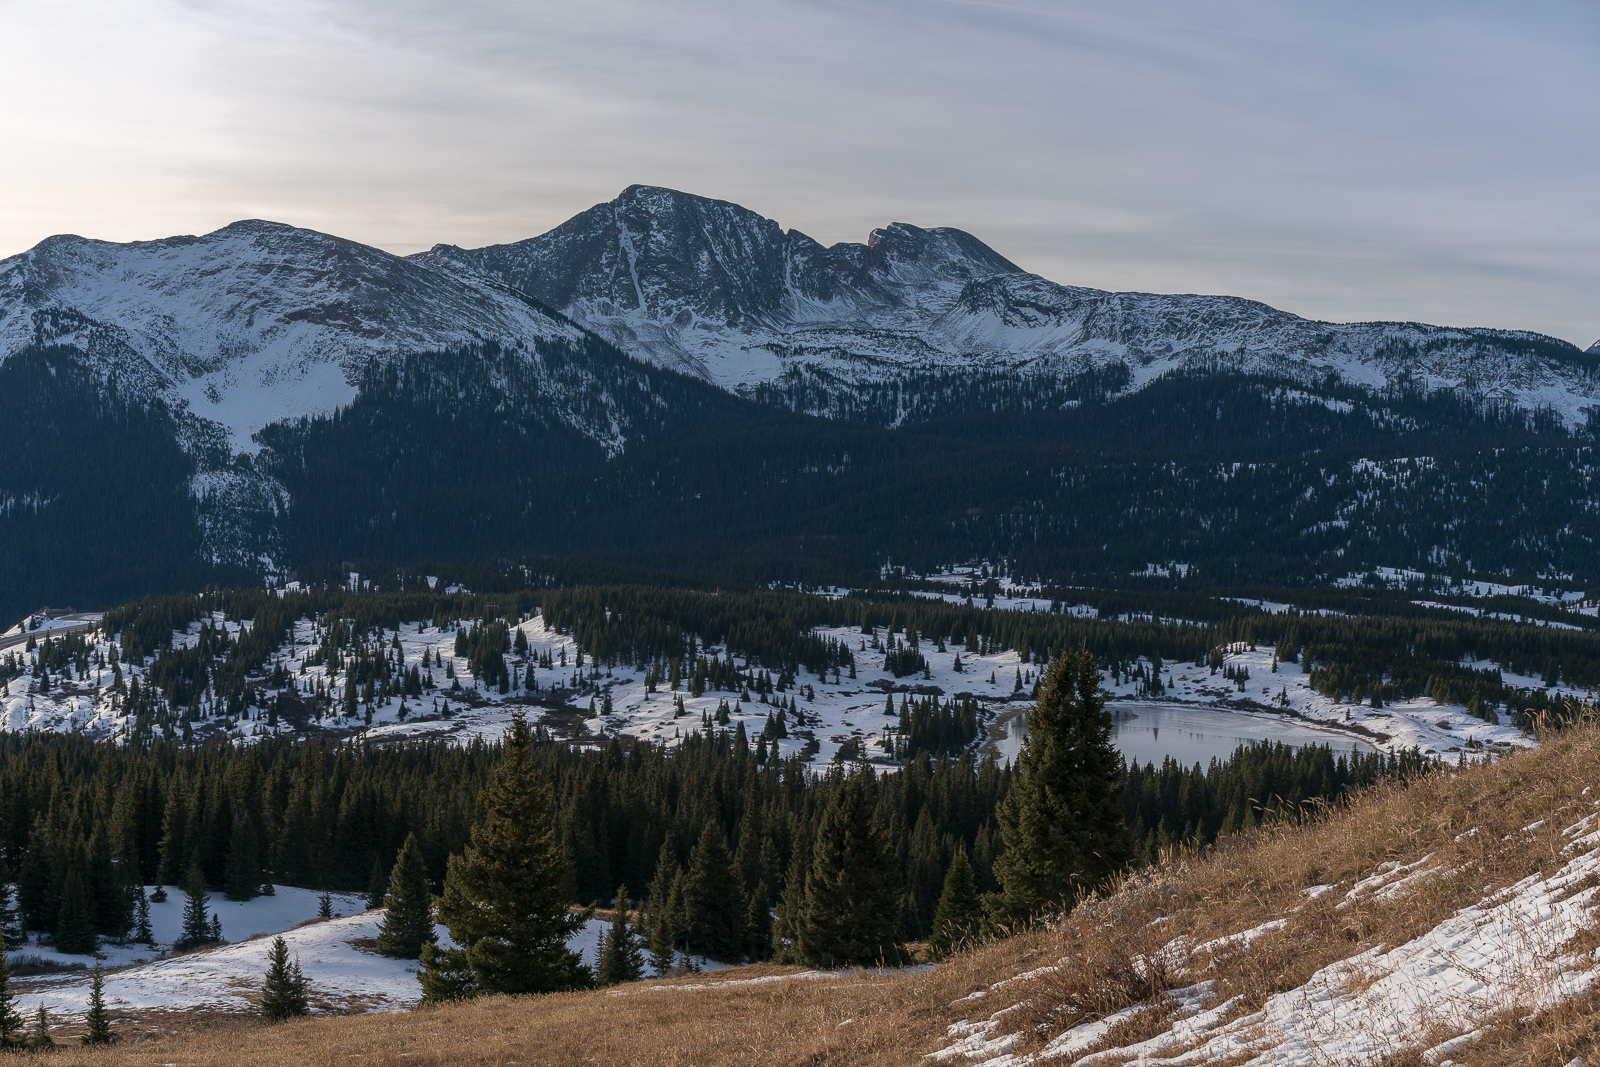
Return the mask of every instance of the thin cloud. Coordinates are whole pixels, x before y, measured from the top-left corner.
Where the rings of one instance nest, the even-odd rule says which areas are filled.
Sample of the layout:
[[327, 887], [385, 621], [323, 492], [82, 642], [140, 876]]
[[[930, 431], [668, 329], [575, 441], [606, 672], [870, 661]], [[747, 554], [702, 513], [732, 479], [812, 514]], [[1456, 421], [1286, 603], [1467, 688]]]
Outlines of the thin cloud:
[[890, 220], [967, 228], [1025, 267], [1065, 283], [1154, 291], [1230, 292], [1331, 320], [1393, 318], [1539, 329], [1586, 345], [1600, 335], [1600, 138], [1596, 138], [1600, 15], [1591, 3], [1298, 5], [1267, 2], [988, 3], [983, 0], [551, 2], [314, 0], [52, 4], [18, 0], [5, 4], [9, 59], [0, 73], [7, 166], [0, 174], [0, 255], [61, 231], [120, 240], [202, 231], [251, 215], [315, 227], [405, 253], [443, 241], [473, 246], [534, 235], [636, 181], [667, 185], [739, 202], [823, 241], [856, 240]]

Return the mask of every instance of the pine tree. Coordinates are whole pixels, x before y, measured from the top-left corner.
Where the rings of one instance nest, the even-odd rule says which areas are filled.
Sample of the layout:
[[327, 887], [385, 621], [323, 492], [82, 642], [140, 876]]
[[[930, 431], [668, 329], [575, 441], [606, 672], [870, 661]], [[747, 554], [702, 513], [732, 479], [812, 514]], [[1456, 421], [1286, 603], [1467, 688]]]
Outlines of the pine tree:
[[137, 900], [135, 912], [135, 921], [134, 940], [146, 944], [153, 944], [154, 940], [148, 901], [142, 885], [137, 888]]
[[772, 951], [774, 958], [782, 962], [801, 963], [798, 946], [800, 928], [803, 922], [806, 881], [810, 866], [810, 849], [802, 842], [796, 842], [792, 849], [792, 856], [784, 889], [779, 900], [772, 936]]
[[0, 942], [7, 946], [21, 945], [25, 935], [20, 910], [16, 905], [12, 890], [10, 872], [0, 860]]
[[262, 1017], [274, 1022], [308, 1014], [308, 988], [297, 958], [290, 962], [287, 943], [282, 936], [274, 937], [269, 954], [269, 968], [264, 981], [261, 1009]]
[[101, 966], [97, 963], [93, 971], [91, 981], [91, 989], [86, 1018], [86, 1033], [80, 1038], [83, 1045], [99, 1045], [111, 1043], [114, 1039], [105, 1010], [103, 991], [103, 972]]
[[79, 871], [74, 867], [68, 874], [63, 886], [61, 904], [56, 927], [55, 944], [58, 951], [69, 954], [91, 955], [98, 949], [98, 940], [94, 927], [94, 906], [92, 898]]
[[386, 910], [378, 939], [378, 951], [397, 958], [418, 959], [423, 945], [434, 940], [431, 897], [428, 886], [426, 865], [414, 833], [408, 835], [390, 874], [385, 902]]
[[643, 978], [644, 966], [637, 930], [627, 920], [628, 897], [625, 886], [619, 886], [614, 901], [614, 912], [612, 924], [603, 941], [596, 973], [596, 985], [608, 986]]
[[42, 1001], [37, 1008], [34, 1024], [30, 1031], [27, 1043], [29, 1048], [38, 1051], [44, 1051], [55, 1047], [55, 1043], [50, 1033], [50, 1026], [47, 1011]]
[[950, 864], [933, 922], [929, 943], [930, 955], [935, 959], [940, 959], [975, 939], [983, 918], [980, 898], [965, 849], [958, 848]]
[[676, 858], [675, 835], [669, 830], [668, 839], [662, 846], [648, 901], [649, 907], [649, 944], [652, 971], [658, 975], [666, 974], [673, 967], [676, 956], [675, 947], [678, 931], [670, 908], [673, 884], [681, 879], [681, 872]]
[[10, 973], [4, 948], [0, 946], [0, 1048], [11, 1047], [19, 1043], [19, 1035], [23, 1025], [23, 1019], [16, 1007], [14, 994], [9, 989]]
[[373, 910], [384, 907], [384, 901], [391, 872], [385, 872], [381, 857], [375, 857], [369, 881], [366, 904], [366, 910]]
[[691, 852], [689, 866], [683, 882], [683, 936], [690, 952], [725, 961], [735, 961], [742, 955], [747, 904], [742, 879], [735, 868], [720, 826], [715, 819], [708, 821], [700, 840]]
[[807, 963], [820, 966], [896, 964], [906, 957], [899, 935], [900, 880], [898, 866], [883, 834], [873, 822], [872, 771], [865, 767], [843, 779], [835, 789], [818, 831], [795, 943], [796, 954]]
[[182, 950], [212, 943], [211, 928], [207, 912], [209, 899], [204, 880], [198, 865], [193, 865], [186, 876], [182, 887], [186, 895], [181, 932], [175, 948]]
[[1122, 759], [1111, 741], [1112, 722], [1100, 690], [1100, 674], [1093, 656], [1084, 651], [1057, 657], [1046, 673], [1018, 762], [1019, 778], [997, 812], [1005, 850], [994, 862], [994, 873], [1002, 888], [1001, 914], [1010, 923], [1025, 922], [1051, 909], [1070, 908], [1081, 893], [1094, 890], [1127, 861], [1133, 845], [1126, 826]]
[[318, 902], [318, 917], [325, 920], [333, 918], [333, 903], [331, 895], [332, 894], [325, 890], [319, 895]]
[[774, 926], [772, 917], [771, 892], [767, 881], [761, 880], [751, 895], [745, 919], [745, 952], [753, 960], [766, 959], [772, 952]]
[[249, 819], [240, 811], [235, 813], [226, 867], [224, 893], [228, 900], [250, 900], [259, 894], [262, 878], [255, 836]]
[[[530, 753], [532, 735], [524, 716], [518, 711], [506, 736], [503, 756], [486, 799], [487, 819], [471, 830], [471, 845], [461, 854], [450, 858], [438, 915], [459, 948], [425, 953], [422, 979], [427, 1000], [435, 989], [456, 994], [546, 992], [586, 987], [593, 981], [579, 954], [567, 949], [566, 939], [585, 924], [593, 911], [570, 914], [559, 892], [568, 864], [548, 819], [552, 800], [550, 786], [536, 776]], [[463, 989], [457, 977], [471, 971], [470, 988]], [[429, 971], [438, 972], [430, 986]]]

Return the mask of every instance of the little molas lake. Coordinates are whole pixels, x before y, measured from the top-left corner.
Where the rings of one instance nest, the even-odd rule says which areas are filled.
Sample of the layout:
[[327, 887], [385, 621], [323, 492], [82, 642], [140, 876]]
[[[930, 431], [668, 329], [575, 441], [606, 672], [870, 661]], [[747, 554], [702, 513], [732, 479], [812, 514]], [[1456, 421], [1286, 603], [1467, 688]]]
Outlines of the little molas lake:
[[[1183, 765], [1207, 765], [1213, 759], [1226, 760], [1241, 746], [1265, 741], [1297, 748], [1309, 745], [1329, 745], [1337, 755], [1355, 750], [1365, 753], [1376, 751], [1371, 744], [1338, 731], [1318, 728], [1286, 718], [1211, 707], [1135, 701], [1113, 700], [1107, 704], [1113, 718], [1112, 741], [1129, 762], [1160, 764], [1168, 755]], [[1001, 761], [1015, 761], [1027, 731], [1025, 712], [994, 723], [992, 749]]]

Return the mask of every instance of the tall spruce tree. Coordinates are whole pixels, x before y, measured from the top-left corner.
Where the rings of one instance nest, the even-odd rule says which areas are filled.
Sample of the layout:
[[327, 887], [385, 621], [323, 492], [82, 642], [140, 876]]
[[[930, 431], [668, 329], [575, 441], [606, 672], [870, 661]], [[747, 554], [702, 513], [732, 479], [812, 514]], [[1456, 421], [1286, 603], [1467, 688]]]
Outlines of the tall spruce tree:
[[12, 1047], [20, 1043], [20, 1033], [24, 1024], [23, 1019], [16, 1005], [15, 996], [9, 988], [10, 974], [6, 951], [0, 946], [0, 1048]]
[[15, 903], [9, 870], [4, 863], [0, 860], [0, 941], [6, 946], [14, 947], [21, 944], [25, 936], [20, 910]]
[[269, 953], [269, 968], [264, 981], [261, 1008], [262, 1017], [273, 1022], [308, 1014], [308, 987], [298, 960], [290, 960], [286, 941], [282, 936], [274, 937]]
[[676, 835], [674, 830], [669, 829], [666, 840], [661, 847], [647, 902], [648, 908], [647, 926], [652, 969], [658, 975], [666, 974], [675, 963], [678, 932], [676, 919], [671, 910], [672, 886], [682, 877], [677, 858]]
[[504, 754], [486, 798], [486, 819], [471, 831], [471, 846], [450, 859], [438, 915], [459, 948], [424, 952], [422, 978], [425, 1000], [489, 993], [537, 993], [591, 986], [593, 977], [579, 955], [566, 947], [567, 937], [583, 927], [593, 911], [570, 913], [559, 891], [569, 865], [550, 825], [551, 789], [536, 772], [530, 754], [532, 734], [522, 713], [515, 714], [505, 739]]
[[94, 926], [95, 917], [93, 900], [82, 876], [75, 867], [69, 871], [63, 887], [60, 908], [56, 926], [55, 945], [58, 951], [69, 954], [91, 955], [98, 949], [98, 939]]
[[628, 921], [627, 913], [628, 901], [626, 887], [620, 885], [614, 898], [612, 924], [604, 938], [596, 971], [596, 985], [608, 986], [641, 979], [644, 975], [644, 964], [637, 930]]
[[1051, 910], [1070, 908], [1081, 893], [1094, 890], [1127, 862], [1133, 847], [1126, 825], [1122, 759], [1111, 740], [1112, 721], [1102, 694], [1096, 660], [1086, 651], [1059, 655], [1046, 672], [1037, 703], [1028, 716], [1028, 734], [1018, 761], [1019, 777], [999, 809], [998, 819], [1005, 850], [993, 863], [1002, 891], [1000, 909], [1004, 921], [1014, 924], [1027, 921]]
[[935, 959], [941, 959], [977, 938], [983, 919], [981, 899], [977, 889], [971, 866], [964, 848], [958, 848], [950, 864], [938, 903], [929, 940], [930, 955]]
[[258, 895], [263, 881], [256, 838], [252, 822], [242, 810], [236, 810], [227, 857], [224, 885], [224, 895], [230, 900], [249, 900]]
[[389, 881], [392, 876], [392, 868], [388, 873], [384, 870], [381, 857], [375, 857], [372, 870], [368, 882], [366, 906], [367, 910], [373, 910], [384, 907]]
[[776, 910], [777, 914], [772, 933], [772, 955], [782, 962], [801, 962], [798, 946], [799, 932], [803, 923], [806, 881], [809, 874], [811, 855], [806, 841], [798, 841], [794, 844], [787, 878]]
[[390, 956], [407, 959], [419, 959], [423, 945], [435, 940], [431, 897], [428, 886], [426, 864], [414, 833], [408, 835], [389, 875], [388, 890], [384, 901], [386, 910], [378, 939], [378, 951]]
[[682, 889], [684, 943], [690, 952], [725, 961], [735, 961], [741, 957], [744, 947], [747, 906], [742, 879], [736, 869], [720, 825], [714, 819], [708, 821], [700, 840], [692, 850]]
[[211, 924], [206, 910], [209, 900], [203, 875], [197, 865], [192, 865], [185, 877], [182, 887], [186, 895], [180, 936], [175, 946], [179, 951], [213, 943]]
[[899, 932], [900, 880], [898, 866], [884, 836], [874, 822], [873, 771], [864, 767], [844, 777], [836, 787], [818, 829], [795, 942], [795, 953], [806, 963], [818, 966], [897, 964], [907, 956]]
[[80, 1041], [85, 1045], [99, 1045], [111, 1043], [114, 1039], [105, 1009], [103, 989], [103, 971], [101, 966], [97, 963], [92, 973], [90, 994], [85, 1022], [86, 1030]]

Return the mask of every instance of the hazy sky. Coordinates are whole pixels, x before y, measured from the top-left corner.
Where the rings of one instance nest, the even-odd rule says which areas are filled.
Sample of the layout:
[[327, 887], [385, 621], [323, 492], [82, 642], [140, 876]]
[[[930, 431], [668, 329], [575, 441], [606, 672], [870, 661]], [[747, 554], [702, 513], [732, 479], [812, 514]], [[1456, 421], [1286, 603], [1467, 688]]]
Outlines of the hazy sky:
[[675, 0], [521, 0], [0, 0], [0, 257], [61, 231], [120, 241], [205, 231], [242, 217], [275, 218], [408, 253], [441, 241], [473, 246], [533, 236], [637, 181], [734, 200], [825, 242], [856, 240], [891, 220], [966, 228], [1027, 269], [1065, 283], [1117, 289], [1232, 293], [1331, 320], [1386, 318], [1537, 329], [1587, 346], [1600, 336], [1600, 3], [1261, 0], [1172, 2]]

